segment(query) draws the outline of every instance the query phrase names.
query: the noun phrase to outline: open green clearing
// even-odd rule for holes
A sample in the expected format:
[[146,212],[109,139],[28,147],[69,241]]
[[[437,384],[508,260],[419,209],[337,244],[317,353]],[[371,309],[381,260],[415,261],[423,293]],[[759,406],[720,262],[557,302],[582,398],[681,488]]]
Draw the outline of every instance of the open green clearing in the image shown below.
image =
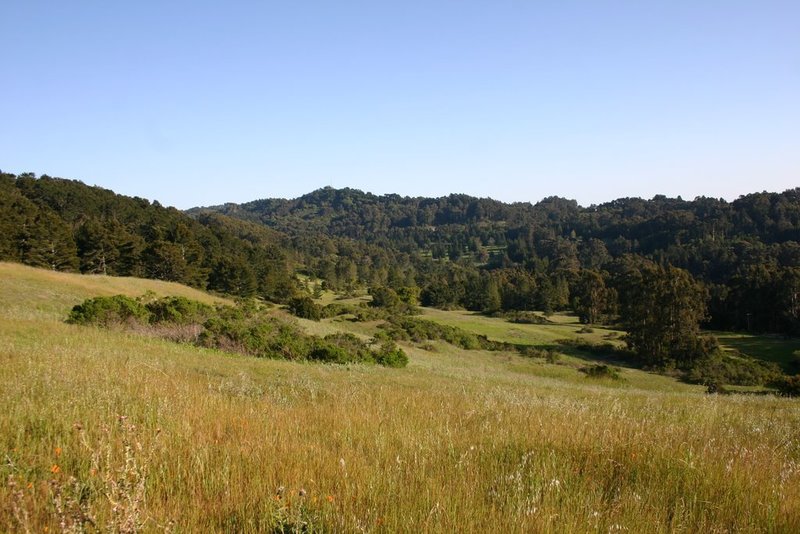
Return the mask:
[[800,339],[777,335],[754,335],[742,333],[720,332],[714,332],[723,347],[730,350],[734,350],[747,355],[767,361],[775,362],[786,368],[790,365],[795,351],[800,351]]
[[552,314],[548,319],[553,324],[524,324],[512,323],[502,318],[488,317],[479,313],[461,310],[455,311],[446,311],[430,308],[425,308],[424,313],[425,317],[441,323],[459,327],[479,335],[484,335],[494,340],[519,344],[540,345],[555,344],[558,340],[577,338],[596,343],[617,339],[623,332],[600,327],[592,327],[593,333],[578,333],[583,326],[576,317],[564,314]]
[[[411,362],[404,370],[362,365],[339,366],[257,359],[115,331],[64,324],[71,306],[96,295],[176,294],[212,303],[216,298],[181,286],[136,279],[78,276],[0,263],[0,453],[1,457],[0,524],[8,531],[56,531],[85,515],[101,526],[139,526],[143,531],[216,532],[289,532],[293,531],[440,532],[800,532],[800,401],[769,396],[706,395],[703,388],[633,369],[623,369],[622,380],[588,379],[577,368],[586,362],[566,356],[554,364],[505,352],[466,351],[438,341],[426,348],[405,343]],[[580,326],[560,317],[557,325],[526,325],[459,312],[425,311],[424,317],[508,342],[549,345],[570,335],[600,341],[610,332],[596,327],[592,334],[576,334]],[[372,336],[376,324],[336,319],[297,322],[313,334],[347,331]],[[721,341],[748,354],[777,358],[790,347],[763,342],[761,353],[733,336]]]

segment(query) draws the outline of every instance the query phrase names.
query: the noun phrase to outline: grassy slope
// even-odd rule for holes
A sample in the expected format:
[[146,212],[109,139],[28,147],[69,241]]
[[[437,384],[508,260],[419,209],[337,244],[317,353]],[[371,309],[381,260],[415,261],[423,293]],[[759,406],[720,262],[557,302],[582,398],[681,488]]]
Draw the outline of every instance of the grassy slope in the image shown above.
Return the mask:
[[204,292],[178,284],[154,280],[96,275],[78,275],[38,269],[14,263],[0,262],[0,278],[3,282],[2,300],[6,316],[58,320],[64,320],[65,311],[89,297],[122,294],[132,296],[139,296],[149,291],[162,295],[182,296],[211,304],[218,302],[229,302],[224,299],[212,296]]
[[[147,290],[191,296],[188,289],[141,280],[65,275],[4,264],[0,265],[0,439],[3,479],[14,473],[17,489],[0,485],[0,524],[20,528],[14,517],[28,511],[33,532],[59,526],[52,512],[53,488],[59,489],[65,503],[74,492],[68,477],[76,477],[100,522],[138,515],[153,531],[173,520],[180,531],[266,531],[278,525],[313,525],[339,531],[611,531],[647,532],[736,530],[797,531],[800,525],[800,402],[770,397],[710,397],[662,378],[631,371],[622,389],[583,379],[572,367],[543,364],[509,354],[467,352],[440,345],[435,353],[409,347],[411,365],[400,370],[358,366],[344,367],[257,360],[114,332],[73,326],[61,322],[71,305],[85,297],[120,292],[137,295]],[[146,495],[136,515],[123,504],[115,519],[106,495],[120,487],[123,472],[128,479],[145,481]],[[357,326],[330,321],[316,324],[320,332]],[[126,464],[125,439],[132,443]]]

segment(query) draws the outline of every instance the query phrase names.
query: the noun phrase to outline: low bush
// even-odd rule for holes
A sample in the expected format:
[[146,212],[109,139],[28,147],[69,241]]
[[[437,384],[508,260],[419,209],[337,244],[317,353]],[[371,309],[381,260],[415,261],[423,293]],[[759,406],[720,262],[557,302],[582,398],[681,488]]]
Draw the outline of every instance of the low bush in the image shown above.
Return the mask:
[[618,368],[603,364],[597,364],[581,368],[580,371],[586,374],[587,378],[621,380],[620,370]]
[[408,340],[418,343],[436,340],[442,340],[466,350],[476,350],[480,349],[495,350],[494,344],[484,336],[478,336],[456,327],[439,324],[429,320],[407,317],[391,317],[389,322],[381,326],[392,340]]
[[323,341],[329,345],[343,352],[344,356],[340,356],[336,363],[374,363],[376,360],[374,354],[366,343],[356,336],[350,333],[335,333],[324,336]]
[[375,355],[375,359],[378,364],[389,367],[398,368],[405,367],[408,363],[409,359],[405,352],[395,344],[391,342],[389,342],[382,345]]
[[314,300],[307,296],[291,298],[287,304],[290,312],[297,317],[318,321],[322,318],[322,308],[314,302]]
[[68,318],[69,323],[84,325],[97,325],[106,327],[117,324],[123,324],[133,322],[145,323],[149,322],[151,313],[143,304],[136,299],[121,295],[107,297],[95,297],[73,307]]
[[[187,342],[201,346],[260,357],[318,361],[332,363],[375,363],[392,367],[401,367],[407,365],[408,357],[387,336],[380,348],[373,350],[370,345],[349,333],[332,334],[322,338],[305,334],[296,323],[268,313],[264,306],[252,301],[243,301],[234,306],[219,306],[215,308],[186,298],[174,297],[135,299],[123,296],[91,298],[72,309],[68,321],[77,324],[95,324],[101,326],[122,325],[134,330],[174,341]],[[310,312],[312,319],[319,306],[311,302],[316,308],[310,307],[304,298],[293,300],[297,304],[295,311]]]
[[186,324],[201,323],[214,313],[213,307],[207,305],[199,302],[182,297],[165,297],[147,303],[145,306],[151,315],[149,319],[151,323],[168,322],[178,324]]
[[321,318],[329,318],[336,317],[347,314],[352,313],[352,307],[345,304],[339,303],[331,303],[321,308]]
[[510,312],[506,313],[506,319],[510,322],[517,324],[536,324],[538,325],[549,324],[553,323],[543,315],[529,311],[518,311],[516,312]]

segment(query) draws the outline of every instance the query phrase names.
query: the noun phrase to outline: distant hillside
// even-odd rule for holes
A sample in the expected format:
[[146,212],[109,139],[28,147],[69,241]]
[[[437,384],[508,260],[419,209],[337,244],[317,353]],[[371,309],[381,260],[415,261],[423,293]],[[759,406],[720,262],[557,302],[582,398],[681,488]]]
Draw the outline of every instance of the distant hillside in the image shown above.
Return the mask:
[[420,285],[425,303],[438,306],[461,306],[478,310],[490,309],[498,298],[501,309],[574,309],[588,270],[599,275],[604,284],[621,292],[630,284],[630,275],[644,261],[687,269],[709,291],[709,324],[714,327],[800,333],[800,188],[778,193],[753,193],[732,201],[701,197],[691,201],[657,196],[650,200],[624,198],[597,206],[581,207],[574,201],[552,196],[537,203],[505,203],[458,194],[440,198],[414,198],[391,195],[378,196],[356,190],[324,188],[292,200],[271,199],[190,210],[194,214],[218,213],[264,225],[292,236],[298,249],[318,241],[312,238],[348,240],[358,246],[376,246],[395,255],[385,270],[365,268],[348,250],[338,251],[332,246],[313,256],[311,271],[335,286],[362,285]]
[[429,249],[441,240],[441,231],[503,243],[514,241],[520,229],[535,226],[538,232],[568,236],[573,232],[584,240],[594,238],[610,242],[619,241],[617,248],[642,253],[650,253],[673,245],[708,240],[721,240],[741,237],[772,243],[800,240],[800,188],[780,193],[754,193],[730,202],[720,199],[700,197],[692,201],[657,196],[650,200],[623,198],[597,206],[581,207],[575,201],[552,196],[534,204],[523,202],[510,204],[490,199],[457,194],[439,198],[379,196],[353,189],[335,189],[327,187],[291,200],[267,199],[188,210],[192,213],[221,213],[244,220],[260,223],[287,233],[314,231],[371,242],[393,242],[400,245]]

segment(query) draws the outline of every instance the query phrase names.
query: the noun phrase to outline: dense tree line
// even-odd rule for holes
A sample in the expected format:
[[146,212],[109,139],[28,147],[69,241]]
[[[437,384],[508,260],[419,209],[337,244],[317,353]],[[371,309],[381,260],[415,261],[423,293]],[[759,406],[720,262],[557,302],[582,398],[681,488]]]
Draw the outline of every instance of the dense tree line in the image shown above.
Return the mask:
[[166,208],[156,202],[114,194],[110,191],[78,182],[45,176],[0,174],[0,259],[15,261],[56,270],[123,276],[138,276],[176,282],[243,296],[259,295],[278,301],[286,300],[298,291],[293,268],[294,257],[286,237],[265,227],[217,214],[208,214],[193,219],[175,208]]

